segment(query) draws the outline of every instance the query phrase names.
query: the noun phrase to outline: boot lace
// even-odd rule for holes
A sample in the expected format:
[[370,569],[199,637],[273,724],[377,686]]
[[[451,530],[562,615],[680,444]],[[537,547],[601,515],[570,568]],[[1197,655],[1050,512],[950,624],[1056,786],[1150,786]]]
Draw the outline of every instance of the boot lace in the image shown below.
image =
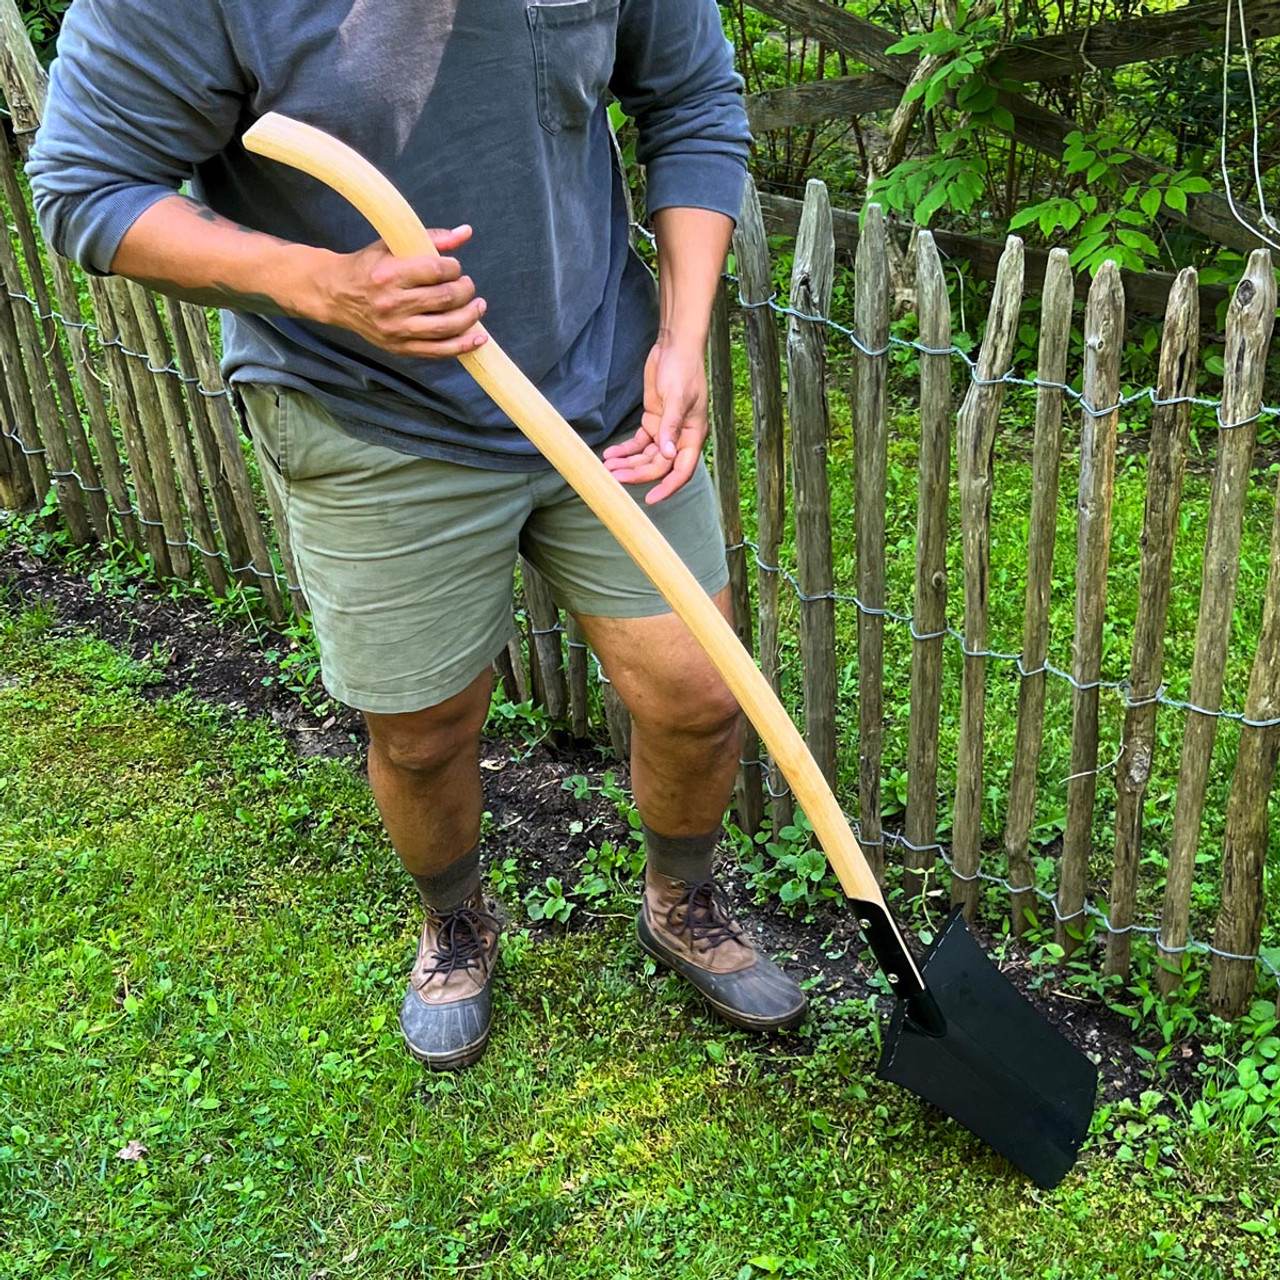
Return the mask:
[[[713,881],[706,880],[689,884],[679,899],[667,914],[666,924],[674,933],[687,935],[692,950],[700,941],[713,950],[726,942],[740,940],[744,930],[733,920],[731,905],[723,889]],[[679,915],[683,907],[683,918]]]
[[439,926],[431,963],[421,971],[426,979],[442,974],[446,981],[457,969],[482,968],[487,962],[491,946],[490,938],[498,929],[497,919],[490,913],[465,904],[438,915]]

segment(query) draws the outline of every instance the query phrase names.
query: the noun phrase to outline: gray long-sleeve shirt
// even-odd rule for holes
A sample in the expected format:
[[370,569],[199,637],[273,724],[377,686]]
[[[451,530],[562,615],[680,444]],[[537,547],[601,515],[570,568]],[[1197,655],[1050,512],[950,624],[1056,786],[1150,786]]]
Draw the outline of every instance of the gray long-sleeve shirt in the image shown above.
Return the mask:
[[[611,91],[636,121],[650,213],[671,205],[707,208],[737,216],[749,138],[740,89],[714,0],[292,0],[75,0],[61,32],[45,118],[28,165],[42,228],[54,247],[92,270],[106,273],[124,233],[148,207],[190,181],[193,195],[237,223],[294,241],[349,253],[371,242],[375,233],[343,198],[291,168],[247,153],[239,140],[253,120],[273,109],[318,126],[353,146],[390,177],[429,227],[472,223],[475,236],[457,255],[488,304],[486,328],[592,446],[639,418],[644,362],[657,330],[653,279],[630,248],[624,191],[607,128],[606,95]],[[228,313],[224,318],[224,372],[231,380],[290,385],[315,395],[352,434],[403,450],[495,469],[534,470],[546,464],[456,361],[395,358],[342,329],[295,319]]]

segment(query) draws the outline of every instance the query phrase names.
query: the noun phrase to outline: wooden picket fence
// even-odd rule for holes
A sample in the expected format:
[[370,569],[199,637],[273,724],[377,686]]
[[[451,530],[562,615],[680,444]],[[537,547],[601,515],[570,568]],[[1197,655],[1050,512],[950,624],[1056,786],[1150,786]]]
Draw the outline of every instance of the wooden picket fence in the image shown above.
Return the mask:
[[[760,198],[749,187],[733,243],[737,281],[722,288],[713,313],[709,357],[714,475],[729,558],[737,631],[781,692],[788,589],[796,589],[804,733],[829,780],[838,783],[836,591],[832,546],[850,522],[832,507],[829,479],[831,307],[837,239],[856,246],[852,418],[856,458],[857,788],[846,800],[877,874],[898,877],[910,897],[949,873],[951,898],[972,916],[988,883],[1004,889],[1015,932],[1049,903],[1063,949],[1074,949],[1089,921],[1103,924],[1108,974],[1129,974],[1133,933],[1157,933],[1135,919],[1143,807],[1162,698],[1165,628],[1201,328],[1195,271],[1182,271],[1169,292],[1151,424],[1139,594],[1114,795],[1115,839],[1108,885],[1089,873],[1099,784],[1099,703],[1125,302],[1120,274],[1108,263],[1087,288],[1081,397],[1067,394],[1074,281],[1065,250],[1054,250],[1044,263],[1017,734],[997,876],[982,845],[993,454],[1024,294],[1024,246],[1010,236],[998,264],[981,345],[956,408],[951,306],[937,246],[927,231],[915,238],[914,281],[919,389],[894,388],[919,402],[919,448],[905,809],[900,823],[886,823],[883,804],[886,622],[886,504],[893,260],[886,221],[872,204],[857,227],[831,210],[821,183],[810,183],[798,224],[788,307],[777,303]],[[11,117],[0,151],[0,201],[14,237],[0,236],[0,505],[19,510],[51,498],[71,541],[137,547],[159,578],[202,579],[216,594],[249,587],[279,623],[303,608],[281,524],[264,511],[203,310],[154,297],[122,279],[87,279],[41,247],[15,166],[39,119],[44,73],[0,7],[0,71]],[[1191,907],[1211,756],[1220,718],[1245,501],[1277,299],[1269,254],[1257,250],[1231,303],[1202,596],[1158,944],[1166,992],[1179,985],[1187,951],[1210,954],[1212,1007],[1236,1017],[1256,993],[1262,936],[1268,800],[1280,745],[1280,510],[1272,538],[1265,609],[1242,721],[1222,847],[1219,907],[1211,945],[1190,937]],[[1032,841],[1048,679],[1049,603],[1067,401],[1080,422],[1070,781],[1057,883],[1036,885]],[[583,738],[591,733],[592,666],[573,619],[560,619],[545,582],[523,566],[524,646],[513,644],[497,665],[513,701],[533,700]],[[745,831],[786,827],[794,818],[785,782],[747,730],[735,802]],[[963,645],[953,822],[947,846],[937,840],[945,644]],[[755,500],[753,543],[744,536],[733,354],[737,326],[748,355]],[[953,437],[963,561],[963,625],[949,630],[947,552]],[[606,680],[598,686],[611,744],[625,758],[630,740],[627,716]],[[794,533],[794,582],[780,569],[790,510]]]
[[[1105,928],[1107,973],[1128,975],[1133,932],[1157,935],[1163,991],[1179,986],[1188,949],[1211,955],[1211,1005],[1226,1017],[1240,1014],[1255,991],[1268,840],[1267,809],[1280,743],[1280,504],[1276,510],[1263,619],[1241,726],[1221,853],[1220,902],[1212,944],[1194,942],[1188,927],[1214,739],[1220,720],[1246,498],[1276,307],[1276,284],[1268,250],[1255,250],[1230,306],[1202,593],[1165,891],[1158,929],[1135,922],[1141,825],[1163,687],[1166,620],[1201,330],[1196,272],[1181,271],[1168,294],[1151,423],[1139,591],[1119,758],[1115,763],[1115,838],[1109,887],[1089,877],[1099,780],[1099,702],[1125,319],[1121,273],[1106,263],[1087,288],[1082,372],[1067,367],[1075,283],[1065,249],[1048,255],[1039,310],[1039,355],[1016,745],[1005,811],[1003,877],[983,871],[984,731],[989,664],[989,587],[993,458],[1024,293],[1024,246],[1009,236],[998,266],[982,340],[959,408],[952,409],[952,314],[940,256],[928,231],[916,236],[914,292],[919,363],[918,520],[911,630],[908,790],[901,832],[886,832],[882,819],[888,382],[891,354],[890,244],[880,209],[869,205],[857,233],[850,410],[856,459],[855,506],[858,724],[857,823],[868,856],[883,872],[885,848],[900,849],[906,894],[917,894],[942,855],[950,868],[950,898],[972,916],[985,882],[1007,888],[1015,933],[1048,898],[1060,946],[1071,953],[1089,916]],[[735,606],[748,640],[748,555],[756,559],[758,662],[781,690],[779,622],[787,440],[790,448],[804,722],[811,749],[831,780],[836,782],[835,585],[828,483],[830,306],[835,239],[825,188],[811,181],[798,227],[788,307],[777,306],[760,201],[749,189],[733,242],[750,376],[758,503],[756,544],[744,543],[739,509],[728,296],[718,299],[710,350],[717,488],[733,563]],[[1070,777],[1058,878],[1051,894],[1037,888],[1030,848],[1049,670],[1049,603],[1068,386],[1081,372],[1078,503]],[[944,645],[958,640],[964,648],[950,848],[937,844],[939,741]],[[963,564],[963,624],[948,633],[946,557],[953,429]],[[760,770],[740,777],[739,812],[753,825],[762,815]],[[789,820],[781,777],[769,775],[774,827]],[[785,359],[779,349],[778,312],[787,320]]]

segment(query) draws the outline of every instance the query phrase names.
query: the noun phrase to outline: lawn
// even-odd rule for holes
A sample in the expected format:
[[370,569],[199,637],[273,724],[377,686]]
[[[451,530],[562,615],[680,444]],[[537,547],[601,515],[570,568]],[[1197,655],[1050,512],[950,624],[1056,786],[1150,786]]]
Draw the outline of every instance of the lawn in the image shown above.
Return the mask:
[[[0,1243],[0,1275],[183,1277],[565,1276],[820,1277],[1216,1277],[1280,1272],[1280,1178],[1273,1155],[1280,1089],[1262,1079],[1258,1114],[1176,1094],[1154,1075],[1143,1097],[1102,1106],[1079,1166],[1050,1194],[1032,1188],[950,1122],[873,1077],[877,1024],[870,1000],[822,1001],[801,1034],[760,1043],[715,1024],[681,986],[650,971],[631,938],[626,888],[593,919],[579,911],[573,929],[528,929],[513,890],[493,1045],[480,1066],[458,1077],[425,1075],[400,1048],[394,1015],[415,942],[417,907],[382,838],[356,760],[300,760],[276,727],[180,696],[158,701],[144,696],[158,670],[9,597],[0,607]],[[1240,1033],[1206,1023],[1231,1076],[1241,1059]],[[1276,1051],[1263,1037],[1252,1054],[1265,1072]]]

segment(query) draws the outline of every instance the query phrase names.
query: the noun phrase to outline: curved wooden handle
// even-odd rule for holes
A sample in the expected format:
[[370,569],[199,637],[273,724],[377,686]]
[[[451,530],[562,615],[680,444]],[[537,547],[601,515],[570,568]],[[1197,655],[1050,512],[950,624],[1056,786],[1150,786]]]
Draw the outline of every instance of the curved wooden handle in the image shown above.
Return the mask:
[[[839,806],[809,750],[768,683],[717,608],[676,553],[577,434],[491,338],[485,345],[459,358],[467,370],[572,487],[625,548],[697,639],[764,740],[809,820],[847,895],[884,908],[882,893]],[[405,199],[381,173],[350,147],[312,127],[270,112],[248,129],[243,139],[246,149],[304,171],[343,194],[367,219],[396,256],[419,256],[436,252],[426,229]]]

